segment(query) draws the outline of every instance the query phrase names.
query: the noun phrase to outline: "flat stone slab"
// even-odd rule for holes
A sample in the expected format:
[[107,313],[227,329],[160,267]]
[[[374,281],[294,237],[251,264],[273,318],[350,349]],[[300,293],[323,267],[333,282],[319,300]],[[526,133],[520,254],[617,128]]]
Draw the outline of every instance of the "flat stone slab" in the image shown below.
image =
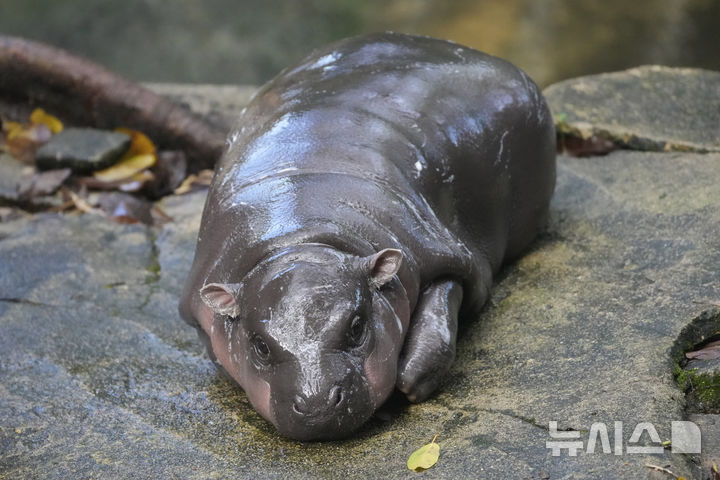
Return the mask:
[[37,168],[42,170],[68,168],[77,173],[88,173],[108,167],[117,161],[129,148],[131,139],[127,134],[88,128],[68,128],[55,135],[45,144],[36,151],[35,160]]
[[[720,316],[712,302],[720,298],[720,236],[720,154],[616,152],[602,158],[561,158],[549,230],[526,256],[503,270],[487,308],[478,318],[463,322],[457,359],[440,394],[417,406],[394,397],[357,435],[347,441],[304,444],[282,438],[249,405],[245,396],[214,369],[194,332],[176,314],[177,299],[191,260],[205,194],[199,193],[165,199],[161,208],[175,219],[159,231],[140,225],[121,225],[90,215],[71,217],[45,215],[0,224],[0,471],[9,478],[393,478],[413,477],[404,464],[412,451],[438,436],[441,452],[437,465],[424,474],[436,478],[538,479],[543,478],[648,478],[647,463],[665,467],[687,478],[699,478],[699,468],[689,457],[661,448],[659,453],[628,453],[630,436],[640,422],[651,422],[663,442],[671,438],[671,422],[684,419],[684,396],[674,382],[671,352],[682,329],[704,312]],[[577,436],[581,446],[574,457],[565,449],[552,456],[551,422],[557,422],[558,432]],[[607,425],[611,451],[621,447],[622,455],[604,452],[599,439],[592,454],[587,451],[592,424]],[[615,422],[622,422],[621,446],[615,447]],[[715,418],[702,417],[704,429],[716,429]],[[645,432],[639,445],[658,447]]]
[[35,210],[61,205],[62,201],[56,196],[52,195],[60,185],[70,174],[69,170],[53,170],[37,173],[33,167],[23,163],[6,153],[0,151],[0,207],[21,205],[24,209]]
[[701,69],[672,68],[660,66],[644,66],[624,71],[576,78],[550,85],[544,92],[560,132],[585,139],[594,136],[610,140],[626,148],[649,151],[696,151],[701,152],[720,151],[720,73]]

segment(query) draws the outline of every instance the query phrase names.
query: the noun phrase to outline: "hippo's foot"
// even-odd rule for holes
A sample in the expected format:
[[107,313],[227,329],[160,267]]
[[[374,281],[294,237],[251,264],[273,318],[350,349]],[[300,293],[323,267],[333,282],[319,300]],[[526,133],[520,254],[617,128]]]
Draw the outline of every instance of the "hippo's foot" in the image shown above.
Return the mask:
[[457,318],[463,295],[461,284],[453,280],[440,280],[430,285],[422,294],[415,309],[399,363],[396,387],[404,393],[411,402],[421,402],[428,398],[437,388],[454,360],[458,322]]

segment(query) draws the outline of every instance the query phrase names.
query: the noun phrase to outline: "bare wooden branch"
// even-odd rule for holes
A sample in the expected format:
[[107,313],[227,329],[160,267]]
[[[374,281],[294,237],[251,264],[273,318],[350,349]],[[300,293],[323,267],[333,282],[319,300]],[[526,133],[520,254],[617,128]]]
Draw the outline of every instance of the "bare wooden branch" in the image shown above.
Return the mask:
[[113,73],[99,65],[58,48],[27,39],[0,35],[0,98],[31,103],[47,109],[71,123],[109,129],[124,126],[142,131],[162,148],[183,150],[190,160],[191,170],[195,171],[213,166],[223,150],[225,133],[170,100]]

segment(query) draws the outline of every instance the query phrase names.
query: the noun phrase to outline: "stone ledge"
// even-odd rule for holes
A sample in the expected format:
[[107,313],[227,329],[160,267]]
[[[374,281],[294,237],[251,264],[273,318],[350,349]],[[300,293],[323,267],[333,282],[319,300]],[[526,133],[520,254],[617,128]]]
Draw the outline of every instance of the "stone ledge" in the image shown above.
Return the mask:
[[551,85],[544,90],[559,132],[585,139],[596,136],[615,142],[625,148],[650,151],[688,151],[705,152],[720,151],[720,73],[706,70],[657,66],[643,66],[624,71],[575,78]]

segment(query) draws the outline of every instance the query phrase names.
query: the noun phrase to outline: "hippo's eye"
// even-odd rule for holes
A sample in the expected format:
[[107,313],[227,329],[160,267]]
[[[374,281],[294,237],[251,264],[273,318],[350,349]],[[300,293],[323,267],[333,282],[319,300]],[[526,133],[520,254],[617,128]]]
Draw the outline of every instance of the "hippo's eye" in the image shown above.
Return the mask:
[[366,323],[361,316],[356,315],[353,319],[350,325],[349,334],[350,340],[353,346],[358,346],[364,342],[366,334]]
[[253,349],[256,354],[258,358],[264,361],[268,360],[270,354],[270,350],[266,342],[260,337],[256,336],[252,341]]

